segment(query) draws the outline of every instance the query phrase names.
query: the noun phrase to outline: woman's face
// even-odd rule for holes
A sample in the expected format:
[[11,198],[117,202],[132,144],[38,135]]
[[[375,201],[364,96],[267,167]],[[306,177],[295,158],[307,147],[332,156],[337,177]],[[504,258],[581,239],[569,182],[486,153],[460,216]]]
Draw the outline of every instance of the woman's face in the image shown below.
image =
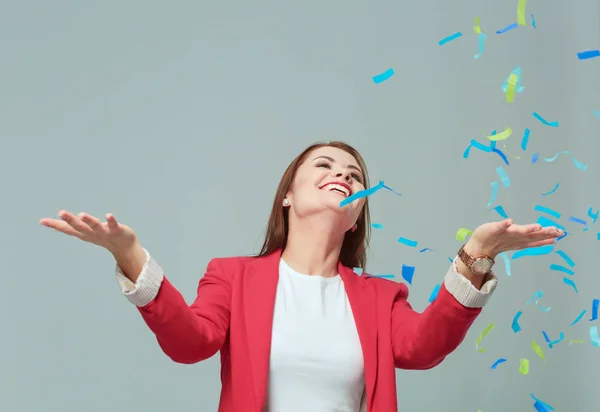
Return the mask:
[[343,150],[333,147],[319,147],[308,154],[306,158],[296,171],[295,177],[287,197],[290,203],[291,212],[300,218],[325,212],[334,212],[343,218],[344,231],[350,230],[356,222],[364,204],[364,197],[340,208],[340,202],[349,196],[364,189],[364,177],[356,159],[350,154]]

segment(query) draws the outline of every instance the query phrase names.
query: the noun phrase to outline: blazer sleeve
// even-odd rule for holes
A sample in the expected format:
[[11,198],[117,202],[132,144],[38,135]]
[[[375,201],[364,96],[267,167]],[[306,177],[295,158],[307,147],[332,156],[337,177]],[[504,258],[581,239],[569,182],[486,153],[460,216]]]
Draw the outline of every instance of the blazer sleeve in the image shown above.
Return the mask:
[[[126,288],[131,295],[126,297],[132,301],[136,293],[141,293],[148,301],[141,305],[137,299],[137,307],[147,325],[154,334],[163,352],[175,362],[185,364],[192,364],[210,358],[220,350],[228,333],[230,316],[231,284],[218,259],[214,259],[209,262],[204,276],[199,282],[196,299],[191,305],[187,304],[183,296],[169,281],[156,261],[148,253],[148,261],[137,281],[143,282],[140,288]],[[121,287],[125,290],[125,285],[121,283]]]
[[[458,295],[456,288],[457,276],[462,276],[456,271],[454,263],[449,270],[435,300],[421,313],[414,311],[408,301],[408,287],[402,283],[393,303],[391,319],[391,334],[395,365],[397,368],[419,370],[431,369],[441,363],[445,357],[455,350],[464,339],[470,327],[481,312],[483,306],[495,288],[496,280],[493,275],[488,284],[481,288],[487,292],[480,292],[470,285],[475,290],[467,292],[472,296]],[[480,294],[485,295],[484,299]]]

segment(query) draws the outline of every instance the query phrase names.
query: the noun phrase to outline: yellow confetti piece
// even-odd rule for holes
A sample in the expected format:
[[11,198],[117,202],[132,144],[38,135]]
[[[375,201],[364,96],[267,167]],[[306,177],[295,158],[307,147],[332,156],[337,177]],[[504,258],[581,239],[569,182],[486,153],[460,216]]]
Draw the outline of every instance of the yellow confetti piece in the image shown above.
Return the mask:
[[576,343],[584,343],[584,341],[582,340],[570,340],[569,342],[569,346],[571,346],[571,344]]
[[517,22],[519,26],[526,26],[526,19],[525,15],[526,11],[526,6],[527,0],[520,0],[518,1],[517,14]]
[[503,144],[503,148],[506,154],[510,157],[514,159],[519,160],[521,159],[521,157],[516,155],[513,155],[508,152],[506,144]]
[[512,72],[507,80],[506,92],[505,93],[506,101],[509,103],[514,102],[514,99],[516,91],[516,86],[518,82],[519,76]]
[[475,34],[480,34],[482,33],[480,25],[479,17],[475,17],[475,26],[473,27]]
[[523,358],[520,360],[519,372],[523,375],[527,375],[529,372],[529,359]]
[[494,329],[495,325],[494,323],[490,323],[484,330],[476,340],[475,345],[476,345],[476,349],[481,353],[485,352],[486,348],[483,347],[479,348],[479,344],[483,339],[490,331]]
[[467,235],[471,235],[473,232],[465,228],[459,228],[456,234],[456,239],[460,241],[465,241],[465,239]]
[[532,348],[539,357],[545,362],[546,362],[545,356],[543,352],[541,347],[539,345],[534,339],[532,342]]
[[508,128],[503,131],[499,133],[492,135],[485,136],[491,141],[496,141],[505,140],[512,135],[512,131],[513,132],[511,128]]

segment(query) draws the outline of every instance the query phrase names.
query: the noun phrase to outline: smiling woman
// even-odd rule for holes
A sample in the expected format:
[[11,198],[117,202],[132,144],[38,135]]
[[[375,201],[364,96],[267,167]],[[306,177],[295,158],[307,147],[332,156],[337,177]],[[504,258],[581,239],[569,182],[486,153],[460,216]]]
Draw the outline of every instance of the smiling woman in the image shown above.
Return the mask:
[[40,224],[110,250],[116,261],[116,275],[125,297],[136,306],[166,355],[178,363],[191,364],[207,359],[221,351],[221,390],[219,411],[278,412],[320,411],[325,412],[383,412],[397,409],[395,369],[428,369],[437,365],[458,346],[496,287],[497,281],[492,269],[495,257],[502,252],[552,244],[562,234],[561,230],[536,224],[518,225],[509,219],[480,225],[461,248],[446,274],[435,301],[421,314],[410,308],[407,285],[354,273],[353,267],[365,268],[370,229],[368,201],[364,196],[340,208],[340,201],[369,187],[367,169],[361,156],[354,148],[340,141],[311,145],[297,156],[283,174],[275,195],[264,244],[258,256],[211,259],[198,287],[196,300],[189,307],[180,292],[170,283],[161,267],[141,244],[133,230],[108,213],[104,222],[86,213],[75,215],[62,210],[58,219],[41,219]]

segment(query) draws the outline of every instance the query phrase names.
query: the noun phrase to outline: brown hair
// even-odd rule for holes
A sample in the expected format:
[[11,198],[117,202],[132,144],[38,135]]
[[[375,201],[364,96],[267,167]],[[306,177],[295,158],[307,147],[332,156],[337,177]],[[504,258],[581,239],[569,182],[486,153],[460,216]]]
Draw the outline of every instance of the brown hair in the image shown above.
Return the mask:
[[[332,147],[340,149],[352,155],[356,160],[363,173],[365,189],[369,187],[369,181],[365,163],[358,151],[346,143],[338,141],[333,141],[328,143],[317,143],[308,147],[294,159],[284,172],[277,189],[267,227],[264,243],[258,256],[268,255],[276,250],[285,248],[288,234],[288,208],[282,207],[283,201],[291,186],[298,168],[304,161],[309,153],[321,147]],[[370,220],[368,202],[368,198],[365,198],[365,202],[357,221],[357,228],[354,232],[348,231],[345,236],[340,254],[340,260],[343,265],[352,268],[357,267],[365,269],[366,263],[366,251],[368,247],[370,236]]]

